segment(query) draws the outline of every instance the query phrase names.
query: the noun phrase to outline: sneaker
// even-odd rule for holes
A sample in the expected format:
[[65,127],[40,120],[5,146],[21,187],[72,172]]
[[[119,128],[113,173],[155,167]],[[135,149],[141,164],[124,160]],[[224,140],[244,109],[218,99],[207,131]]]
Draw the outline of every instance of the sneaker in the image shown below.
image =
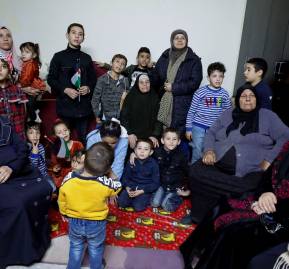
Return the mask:
[[183,217],[180,221],[180,223],[186,225],[190,225],[194,224],[191,214],[187,214],[187,215]]

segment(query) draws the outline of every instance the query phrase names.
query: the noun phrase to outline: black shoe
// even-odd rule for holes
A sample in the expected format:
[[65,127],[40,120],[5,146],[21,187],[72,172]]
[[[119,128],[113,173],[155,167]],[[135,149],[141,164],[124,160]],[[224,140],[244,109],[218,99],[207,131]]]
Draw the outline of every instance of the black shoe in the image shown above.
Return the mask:
[[187,214],[187,215],[183,217],[180,221],[180,223],[186,225],[190,225],[194,224],[191,214]]

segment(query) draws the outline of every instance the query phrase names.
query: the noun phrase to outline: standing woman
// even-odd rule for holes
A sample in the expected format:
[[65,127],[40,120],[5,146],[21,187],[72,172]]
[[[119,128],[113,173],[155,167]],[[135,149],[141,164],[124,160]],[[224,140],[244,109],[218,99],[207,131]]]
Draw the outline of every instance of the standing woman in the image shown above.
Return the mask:
[[187,113],[189,109],[192,97],[194,93],[199,86],[202,79],[202,66],[200,58],[198,57],[188,45],[188,34],[183,30],[178,29],[172,32],[170,40],[172,48],[166,49],[158,60],[155,68],[152,74],[152,83],[155,88],[161,90],[159,91],[161,98],[160,107],[158,115],[158,120],[166,127],[173,127],[180,131],[182,135],[185,133],[185,125]]
[[9,29],[4,26],[0,27],[0,59],[3,59],[8,62],[11,73],[13,78],[13,82],[16,82],[20,73],[22,67],[22,63],[21,58],[17,55],[13,41],[12,35]]

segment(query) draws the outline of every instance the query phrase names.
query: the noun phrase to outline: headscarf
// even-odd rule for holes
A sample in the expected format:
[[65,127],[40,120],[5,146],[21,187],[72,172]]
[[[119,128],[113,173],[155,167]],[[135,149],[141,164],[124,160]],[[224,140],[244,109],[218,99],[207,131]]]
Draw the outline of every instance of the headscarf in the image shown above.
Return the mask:
[[[243,85],[237,90],[237,93],[235,99],[235,108],[232,112],[232,115],[233,121],[227,128],[226,132],[227,136],[228,136],[230,132],[236,129],[238,129],[240,124],[244,124],[240,131],[240,133],[244,136],[248,134],[258,132],[259,130],[259,109],[260,109],[258,97],[256,90],[254,87],[247,83]],[[244,112],[240,107],[240,100],[241,94],[247,89],[248,89],[252,91],[256,98],[256,108],[249,112]]]
[[[13,41],[13,37],[12,39],[12,46],[10,50],[4,50],[0,48],[0,58],[5,59],[8,63],[11,71],[12,73],[13,69],[17,71],[18,74],[21,70],[22,66],[22,62],[21,58],[17,55],[15,47]],[[6,27],[1,25],[0,30],[5,29],[12,35],[11,31]]]
[[[171,61],[173,65],[177,59],[187,50],[188,44],[188,37],[187,32],[181,29],[178,29],[174,31],[171,34],[170,40],[171,46],[169,54],[170,56],[170,61]],[[182,34],[185,38],[186,40],[186,44],[184,48],[180,49],[175,48],[173,44],[173,41],[176,35],[179,35],[177,34]]]

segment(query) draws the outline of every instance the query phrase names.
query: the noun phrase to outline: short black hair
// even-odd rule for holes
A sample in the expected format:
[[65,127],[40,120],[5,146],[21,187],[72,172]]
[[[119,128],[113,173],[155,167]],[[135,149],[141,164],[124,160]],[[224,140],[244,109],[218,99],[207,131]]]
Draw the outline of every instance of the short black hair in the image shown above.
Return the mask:
[[125,60],[125,67],[127,64],[127,58],[122,54],[115,54],[112,59],[112,63],[116,58],[123,59]]
[[136,145],[135,148],[136,148],[138,144],[142,142],[146,143],[150,145],[150,149],[153,150],[154,149],[153,142],[149,139],[139,139],[136,141]]
[[84,28],[82,24],[78,23],[72,23],[68,26],[67,30],[67,34],[69,34],[71,30],[72,27],[78,27],[82,29],[83,31],[83,36],[85,33]]
[[164,130],[162,134],[162,138],[164,138],[166,134],[170,132],[173,133],[177,134],[177,135],[180,140],[180,133],[177,129],[172,127],[169,127],[165,129]]
[[217,70],[218,71],[224,74],[226,71],[226,69],[223,63],[219,62],[216,62],[212,63],[208,66],[207,71],[208,76],[210,76],[213,72]]
[[138,51],[137,57],[142,53],[146,53],[151,54],[150,50],[148,49],[150,48],[145,47],[141,47]]
[[86,151],[85,155],[84,168],[86,171],[94,176],[104,176],[110,169],[114,159],[114,151],[107,143],[103,142],[98,142],[92,146]]
[[75,151],[73,155],[72,154],[71,159],[75,158],[78,159],[82,157],[82,154],[83,156],[86,152],[86,150],[85,149],[81,149],[76,151]]
[[26,134],[28,130],[33,129],[40,131],[40,124],[38,122],[32,121],[28,121],[27,123],[26,121],[25,128],[25,132]]
[[246,63],[251,64],[254,66],[256,72],[259,72],[257,71],[261,70],[263,71],[262,76],[262,78],[264,78],[266,74],[268,69],[268,65],[265,59],[261,58],[250,58],[250,59],[246,61]]
[[100,135],[102,138],[107,136],[110,137],[114,137],[118,139],[120,139],[119,138],[121,134],[121,128],[120,124],[116,122],[111,120],[107,120],[107,121],[102,122],[102,124],[99,130],[100,131]]

